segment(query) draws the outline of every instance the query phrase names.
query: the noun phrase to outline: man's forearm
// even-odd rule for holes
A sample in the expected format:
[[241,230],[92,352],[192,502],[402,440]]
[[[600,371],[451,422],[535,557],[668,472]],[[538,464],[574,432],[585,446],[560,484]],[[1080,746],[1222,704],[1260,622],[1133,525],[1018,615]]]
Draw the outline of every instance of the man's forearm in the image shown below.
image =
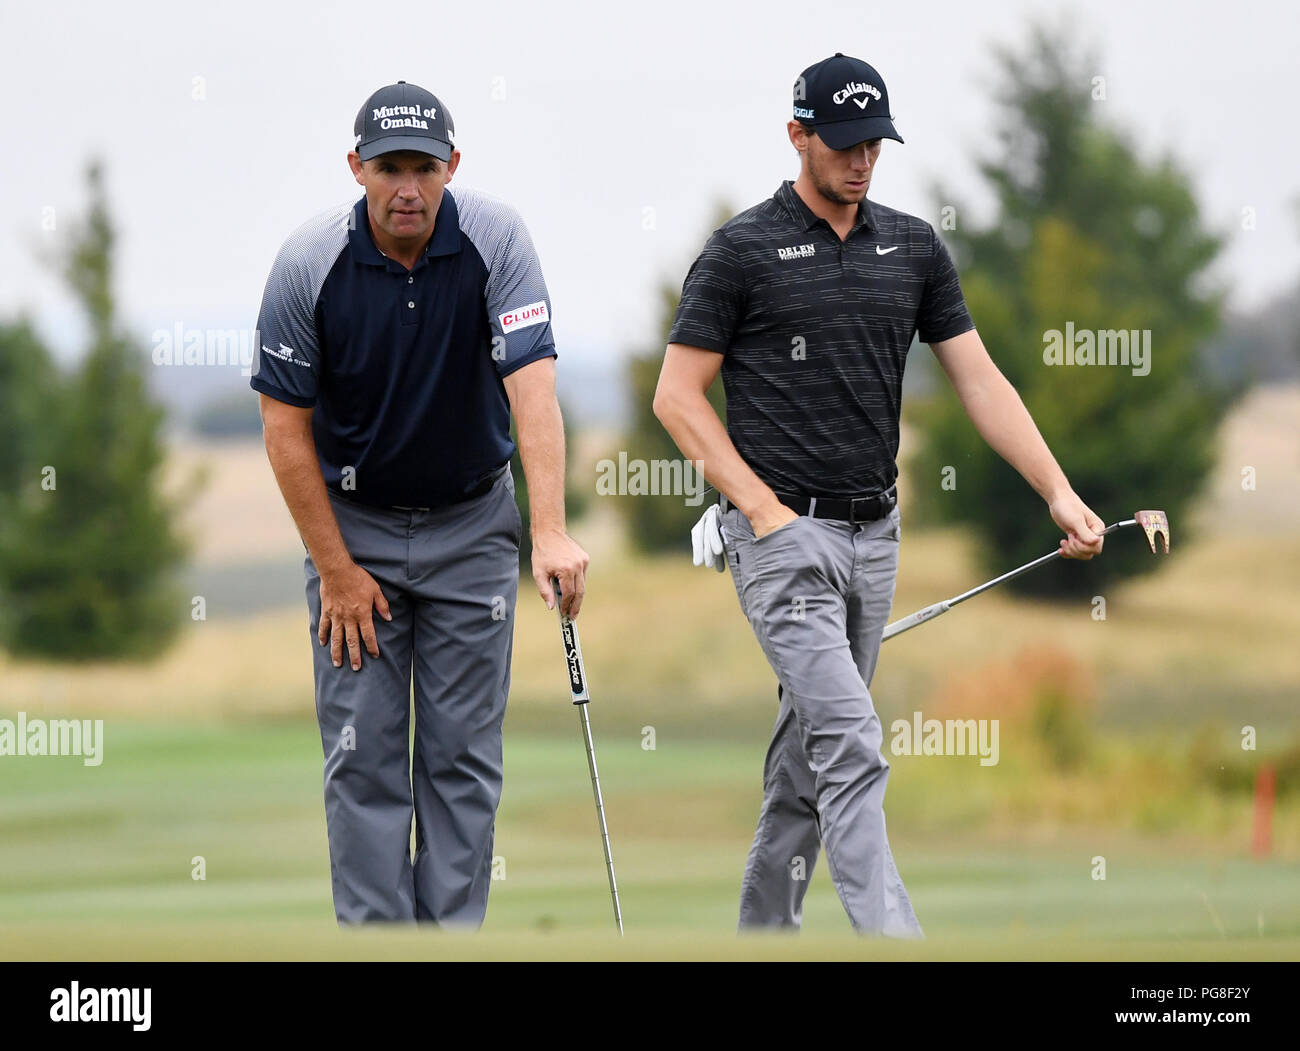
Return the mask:
[[554,392],[535,391],[522,398],[514,410],[520,455],[528,488],[530,530],[533,536],[543,531],[565,532],[566,528],[565,503],[565,472],[566,454],[562,415]]
[[759,478],[738,453],[722,422],[704,394],[688,389],[656,397],[655,413],[684,456],[702,466],[704,477],[752,522],[778,502],[771,488]]
[[1009,381],[998,372],[976,387],[961,395],[964,409],[987,444],[1022,475],[1030,486],[1047,502],[1071,491],[1069,483],[1043,438],[1019,395]]
[[[529,503],[533,578],[548,608],[554,608],[556,598],[560,596],[561,608],[572,618],[577,618],[585,591],[585,574],[590,558],[568,534],[565,512],[565,440],[562,417],[555,391],[555,366],[553,356],[528,364],[504,377],[504,385],[515,421],[519,451],[529,494]],[[559,593],[552,585],[559,580]]]
[[346,548],[330,505],[314,444],[309,433],[305,441],[301,435],[267,431],[265,441],[268,457],[284,500],[319,573],[323,578],[353,561]]

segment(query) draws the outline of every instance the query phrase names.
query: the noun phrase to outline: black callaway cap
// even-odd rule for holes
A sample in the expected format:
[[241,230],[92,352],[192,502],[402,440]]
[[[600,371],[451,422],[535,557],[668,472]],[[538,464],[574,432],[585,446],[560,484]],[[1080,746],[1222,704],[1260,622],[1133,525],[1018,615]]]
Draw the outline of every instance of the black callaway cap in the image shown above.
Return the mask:
[[837,52],[833,57],[821,61],[805,70],[795,82],[793,94],[793,119],[812,128],[831,149],[846,149],[865,141],[878,138],[890,138],[903,143],[893,124],[885,85],[879,73],[870,64]]
[[439,99],[423,88],[401,81],[375,91],[361,107],[354,124],[355,148],[363,162],[384,153],[404,150],[415,151],[431,155],[443,161],[448,161],[454,148],[454,124],[450,115]]

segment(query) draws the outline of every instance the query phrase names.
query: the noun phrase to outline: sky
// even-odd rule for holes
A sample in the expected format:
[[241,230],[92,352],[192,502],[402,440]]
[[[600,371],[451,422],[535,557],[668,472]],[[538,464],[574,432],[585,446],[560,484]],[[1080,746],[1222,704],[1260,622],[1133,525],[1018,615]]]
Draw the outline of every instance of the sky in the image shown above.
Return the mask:
[[[974,160],[993,146],[992,48],[1021,41],[1033,17],[1063,18],[1100,57],[1096,74],[1106,77],[1106,117],[1128,131],[1145,158],[1172,154],[1190,176],[1207,222],[1229,238],[1215,275],[1228,287],[1231,307],[1248,310],[1293,287],[1300,276],[1300,154],[1294,103],[1300,34],[1283,4],[1097,0],[1073,7],[1047,2],[889,4],[657,2],[649,5],[500,3],[393,5],[270,2],[65,4],[6,0],[0,10],[0,89],[11,160],[1,168],[0,318],[26,310],[64,354],[76,345],[79,330],[67,294],[41,259],[84,205],[83,165],[92,154],[103,158],[120,239],[118,290],[124,318],[142,335],[176,326],[252,328],[270,264],[284,237],[309,216],[360,194],[345,163],[355,113],[373,89],[403,78],[439,95],[454,117],[463,160],[453,182],[485,189],[517,207],[532,232],[547,279],[560,355],[595,365],[659,344],[657,283],[679,283],[724,202],[734,213],[767,197],[798,168],[785,134],[792,81],[803,68],[837,50],[865,59],[882,72],[904,145],[886,141],[872,184],[871,198],[935,221],[934,185],[941,180],[978,211],[988,207]],[[1241,229],[1244,208],[1254,209],[1255,230]]]

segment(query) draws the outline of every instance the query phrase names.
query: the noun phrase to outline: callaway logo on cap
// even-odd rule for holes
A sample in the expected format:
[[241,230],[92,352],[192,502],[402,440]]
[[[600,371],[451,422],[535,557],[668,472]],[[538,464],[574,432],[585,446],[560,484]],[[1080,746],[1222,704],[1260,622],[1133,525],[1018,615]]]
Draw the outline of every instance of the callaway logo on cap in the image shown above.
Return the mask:
[[880,74],[870,65],[858,59],[838,53],[804,70],[794,85],[793,118],[814,130],[831,149],[845,149],[870,139],[889,138],[903,142],[893,125],[886,88]]
[[405,150],[421,152],[447,162],[454,148],[454,124],[444,105],[427,90],[403,81],[376,90],[365,102],[358,113],[354,126],[355,148],[362,162],[384,153]]

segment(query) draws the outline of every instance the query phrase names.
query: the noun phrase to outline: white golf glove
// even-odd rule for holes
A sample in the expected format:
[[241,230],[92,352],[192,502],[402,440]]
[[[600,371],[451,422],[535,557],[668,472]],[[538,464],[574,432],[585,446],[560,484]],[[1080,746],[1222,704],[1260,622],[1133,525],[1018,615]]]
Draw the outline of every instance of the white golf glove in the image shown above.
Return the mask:
[[703,565],[714,569],[719,572],[725,571],[726,561],[719,519],[719,509],[717,504],[711,504],[692,529],[691,533],[693,554],[693,564],[697,566]]

